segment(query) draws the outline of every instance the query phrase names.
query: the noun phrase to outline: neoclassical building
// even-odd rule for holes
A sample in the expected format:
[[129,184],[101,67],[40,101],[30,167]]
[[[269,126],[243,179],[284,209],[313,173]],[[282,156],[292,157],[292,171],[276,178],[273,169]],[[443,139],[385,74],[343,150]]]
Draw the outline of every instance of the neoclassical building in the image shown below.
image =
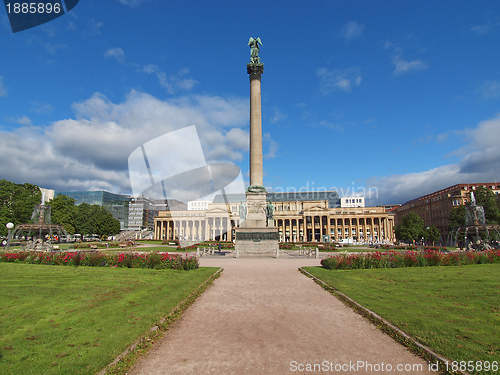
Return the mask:
[[[386,211],[383,207],[369,207],[359,206],[342,207],[337,191],[317,191],[319,192],[268,193],[267,199],[274,207],[274,224],[278,229],[281,242],[347,242],[351,243],[364,242],[391,243],[395,241],[394,228],[394,214]],[[246,201],[245,194],[229,194],[227,195],[217,195],[212,202],[200,209],[177,211],[160,211],[154,222],[155,239],[169,240],[180,239],[192,241],[232,241],[234,237],[234,229],[240,225],[240,208]]]

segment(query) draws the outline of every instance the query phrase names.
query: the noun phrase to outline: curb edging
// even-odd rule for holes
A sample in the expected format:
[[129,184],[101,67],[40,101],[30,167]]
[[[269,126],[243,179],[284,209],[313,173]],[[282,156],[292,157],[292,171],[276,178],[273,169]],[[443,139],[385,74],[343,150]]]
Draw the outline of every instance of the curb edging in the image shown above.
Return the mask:
[[[152,327],[143,335],[121,353],[116,358],[96,375],[105,375],[118,363],[138,349],[139,349],[141,344],[152,342],[154,338],[159,332],[166,331],[181,317],[183,312],[194,303],[197,298],[220,276],[223,271],[223,268],[219,268],[215,273],[211,275],[209,279],[199,286],[199,287],[172,309],[170,313],[158,321],[158,323]],[[134,361],[131,366],[126,369],[130,369],[137,361]]]
[[376,325],[380,329],[401,344],[407,348],[413,353],[417,355],[421,355],[425,360],[433,360],[438,362],[442,365],[441,367],[445,371],[439,371],[440,374],[447,374],[470,375],[469,373],[460,371],[446,371],[445,363],[453,363],[450,360],[437,354],[433,350],[419,342],[411,336],[383,318],[379,315],[363,306],[354,300],[310,273],[299,266],[298,270],[306,276],[312,279],[318,284],[332,294],[357,313]]

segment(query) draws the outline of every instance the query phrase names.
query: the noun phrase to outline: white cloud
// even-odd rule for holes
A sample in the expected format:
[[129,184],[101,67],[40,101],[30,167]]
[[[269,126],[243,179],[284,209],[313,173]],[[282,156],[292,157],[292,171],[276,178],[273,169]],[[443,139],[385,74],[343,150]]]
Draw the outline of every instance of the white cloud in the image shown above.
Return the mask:
[[335,124],[324,120],[322,120],[317,123],[312,124],[309,126],[316,127],[322,127],[333,130],[339,133],[340,134],[344,134],[345,130],[344,126],[339,124]]
[[338,91],[351,92],[353,87],[361,85],[362,79],[358,68],[352,67],[354,68],[350,68],[342,70],[330,70],[326,68],[318,68],[316,74],[320,82],[320,90],[323,94],[327,94],[334,91]]
[[139,6],[147,0],[118,0],[121,4],[134,8]]
[[115,58],[118,62],[123,63],[124,63],[125,59],[125,54],[122,48],[111,48],[107,50],[104,55],[107,58]]
[[267,159],[274,158],[275,158],[279,148],[279,144],[274,140],[271,137],[270,133],[264,133],[263,136],[263,143],[268,145],[268,151],[263,157]]
[[37,101],[32,101],[31,104],[30,111],[33,112],[45,114],[50,114],[54,109],[50,104],[46,103],[41,103]]
[[166,73],[160,69],[157,65],[153,64],[149,64],[143,67],[143,70],[145,73],[157,75],[156,76],[160,85],[166,89],[170,94],[172,94],[179,90],[187,91],[192,89],[194,85],[198,83],[196,80],[186,77],[189,73],[189,69],[183,68],[175,74],[168,77]]
[[486,80],[482,85],[478,87],[477,92],[485,99],[494,99],[498,97],[500,97],[500,81],[494,80]]
[[350,21],[345,24],[341,30],[341,35],[347,42],[360,37],[363,33],[365,26],[362,24],[360,24],[355,21]]
[[468,132],[467,144],[460,150],[463,155],[459,163],[446,165],[422,172],[384,177],[374,177],[367,180],[365,186],[368,191],[377,191],[377,196],[371,195],[369,204],[382,203],[403,203],[407,201],[459,183],[491,182],[500,180],[500,142],[500,115],[492,119],[481,122],[476,128]]
[[492,32],[499,26],[500,26],[500,22],[490,22],[490,21],[480,25],[476,25],[469,30],[477,35],[484,35],[488,34]]
[[63,44],[58,44],[46,43],[45,46],[46,51],[51,54],[54,55],[56,54],[58,50],[62,50],[67,48],[67,45]]
[[419,59],[409,61],[404,59],[401,54],[397,54],[393,59],[393,63],[395,67],[394,74],[399,75],[408,73],[412,71],[424,70],[428,69],[428,66],[423,60]]
[[96,36],[101,34],[101,29],[103,25],[103,22],[99,21],[91,20],[91,23],[88,30],[88,33],[93,36]]
[[131,152],[152,139],[176,129],[196,125],[207,161],[232,161],[241,160],[243,151],[248,150],[248,133],[243,127],[247,126],[248,116],[248,99],[201,96],[193,96],[167,100],[161,100],[147,94],[132,90],[125,101],[120,103],[113,103],[104,95],[97,93],[88,99],[73,105],[75,113],[74,118],[59,120],[44,128],[31,126],[28,122],[16,130],[0,132],[0,174],[3,178],[16,182],[29,182],[58,190],[78,190],[101,189],[122,193],[130,193],[127,160]]
[[271,109],[272,113],[270,120],[270,123],[274,124],[278,124],[282,122],[283,120],[287,118],[287,115],[283,114],[277,107],[274,107]]
[[4,77],[0,76],[0,97],[3,97],[7,96],[7,91],[3,83],[3,78]]
[[22,116],[22,117],[15,119],[14,118],[14,123],[15,122],[21,125],[26,126],[32,126],[32,123],[30,119],[26,116]]

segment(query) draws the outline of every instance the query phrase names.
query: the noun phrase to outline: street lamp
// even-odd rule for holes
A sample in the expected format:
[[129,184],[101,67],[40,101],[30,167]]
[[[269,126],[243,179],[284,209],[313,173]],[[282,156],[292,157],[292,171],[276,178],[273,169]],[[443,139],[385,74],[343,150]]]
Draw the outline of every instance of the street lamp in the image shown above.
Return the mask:
[[6,224],[6,226],[8,230],[7,247],[7,251],[9,251],[10,243],[11,230],[14,226],[14,224],[10,222]]

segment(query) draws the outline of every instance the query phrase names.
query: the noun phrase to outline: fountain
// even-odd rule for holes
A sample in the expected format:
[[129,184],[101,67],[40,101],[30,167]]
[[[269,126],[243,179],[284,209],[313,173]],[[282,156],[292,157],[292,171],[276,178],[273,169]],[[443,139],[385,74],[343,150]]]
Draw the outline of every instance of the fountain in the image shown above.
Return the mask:
[[466,223],[465,227],[458,227],[451,230],[448,236],[448,242],[449,246],[455,246],[469,250],[474,250],[478,251],[491,249],[493,240],[499,241],[500,237],[500,225],[486,224],[484,208],[482,206],[478,206],[473,192],[471,192],[471,203],[469,206],[465,206],[466,212]]
[[20,238],[24,236],[30,239],[26,245],[24,250],[49,251],[53,250],[52,242],[54,238],[58,243],[60,240],[62,235],[67,236],[68,234],[62,225],[51,224],[51,206],[45,205],[45,194],[42,190],[42,195],[41,204],[35,206],[31,218],[32,223],[20,224],[16,226],[12,235],[12,238]]

